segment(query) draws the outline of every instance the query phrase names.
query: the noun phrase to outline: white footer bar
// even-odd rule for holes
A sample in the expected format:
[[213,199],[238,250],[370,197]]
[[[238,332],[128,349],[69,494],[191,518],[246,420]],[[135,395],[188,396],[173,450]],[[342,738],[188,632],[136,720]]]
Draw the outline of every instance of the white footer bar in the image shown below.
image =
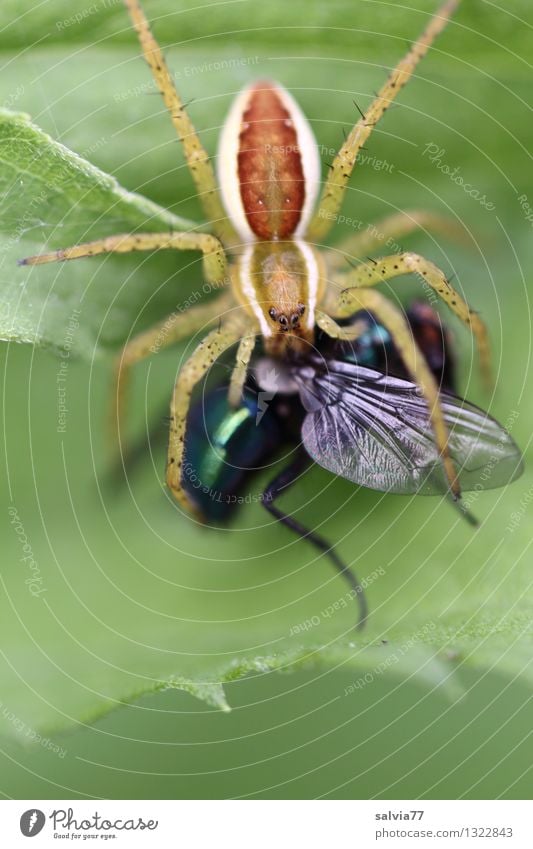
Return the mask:
[[248,801],[166,801],[152,800],[86,801],[10,800],[0,802],[0,823],[1,845],[7,847],[23,846],[45,847],[76,843],[86,845],[177,847],[215,849],[308,849],[384,847],[438,847],[445,846],[529,849],[533,846],[532,803],[525,801],[329,801],[286,801],[282,800]]

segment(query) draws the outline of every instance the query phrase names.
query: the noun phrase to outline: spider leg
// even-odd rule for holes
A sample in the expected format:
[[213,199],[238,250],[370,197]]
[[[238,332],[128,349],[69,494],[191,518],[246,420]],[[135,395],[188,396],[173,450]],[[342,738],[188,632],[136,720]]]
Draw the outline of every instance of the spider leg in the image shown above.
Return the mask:
[[332,338],[344,341],[356,341],[367,328],[366,324],[358,321],[346,326],[341,326],[330,316],[326,313],[321,311],[316,311],[316,323],[319,328]]
[[347,260],[358,259],[386,246],[399,251],[399,240],[419,230],[441,235],[466,246],[472,246],[472,241],[464,227],[452,217],[425,210],[405,210],[388,216],[373,224],[369,224],[365,231],[357,232],[346,238],[333,248],[324,252],[329,271],[335,271],[345,268]]
[[[365,331],[366,325],[357,321],[348,326],[341,326],[330,317],[323,313],[319,313],[317,317],[317,323],[320,328],[332,338],[341,340],[354,341]],[[452,504],[464,519],[473,527],[477,527],[479,523],[463,502],[452,499]]]
[[367,288],[403,275],[415,274],[426,289],[431,288],[447,305],[453,312],[473,333],[478,350],[482,375],[487,386],[492,384],[490,347],[486,325],[452,286],[442,271],[430,261],[414,253],[405,252],[400,254],[374,260],[370,263],[362,263],[343,278],[342,285],[348,287]]
[[211,331],[202,341],[180,371],[175,384],[170,406],[170,426],[167,467],[167,484],[177,502],[201,521],[201,516],[182,485],[182,470],[187,416],[194,388],[222,353],[241,339],[243,332],[242,324],[235,322],[229,322]]
[[113,450],[117,442],[121,445],[120,431],[122,422],[126,419],[126,410],[127,392],[130,380],[132,366],[154,354],[163,348],[189,337],[207,325],[215,321],[231,307],[233,300],[230,292],[226,292],[208,303],[194,306],[182,312],[177,311],[133,338],[125,345],[116,359],[110,409],[111,414],[110,419]]
[[317,209],[310,223],[306,239],[319,242],[329,231],[336,218],[341,206],[346,186],[356,162],[358,153],[371,133],[373,128],[412,75],[418,63],[423,57],[436,37],[444,28],[458,4],[459,0],[447,0],[433,16],[425,30],[393,71],[366,112],[352,129],[334,160],[325,183]]
[[200,250],[203,254],[203,266],[206,279],[212,286],[219,286],[228,282],[228,272],[226,256],[222,245],[216,237],[205,233],[169,232],[160,233],[121,234],[38,255],[25,258],[19,261],[19,265],[35,265],[59,261],[64,261],[109,253],[127,253],[135,251],[152,251],[160,249],[191,250]]
[[368,615],[368,609],[363,587],[355,574],[340,558],[333,547],[322,537],[304,526],[278,508],[274,503],[289,487],[297,481],[301,474],[311,463],[304,451],[300,450],[291,464],[280,472],[268,485],[262,494],[261,501],[266,510],[279,521],[303,539],[307,540],[326,555],[334,567],[347,582],[352,595],[357,598],[359,609],[357,628],[361,629],[364,625]]
[[231,376],[228,396],[229,404],[234,407],[238,407],[240,403],[250,361],[255,346],[257,333],[259,332],[259,327],[255,327],[252,332],[242,337],[239,344],[236,356],[236,363]]
[[460,486],[455,467],[448,450],[448,431],[440,405],[438,385],[422,353],[416,344],[409,326],[401,311],[384,296],[376,291],[357,287],[344,290],[339,297],[340,305],[338,312],[339,317],[350,314],[356,309],[369,310],[388,330],[408,372],[419,387],[428,405],[430,418],[436,445],[440,453],[444,469],[451,493],[454,499],[460,498]]
[[235,241],[236,235],[223,208],[212,166],[183,103],[178,94],[159,45],[153,35],[146,17],[138,0],[124,0],[133,24],[137,32],[144,57],[147,62],[169,112],[181,143],[189,171],[195,183],[206,216],[211,223],[214,231],[221,240],[226,243]]

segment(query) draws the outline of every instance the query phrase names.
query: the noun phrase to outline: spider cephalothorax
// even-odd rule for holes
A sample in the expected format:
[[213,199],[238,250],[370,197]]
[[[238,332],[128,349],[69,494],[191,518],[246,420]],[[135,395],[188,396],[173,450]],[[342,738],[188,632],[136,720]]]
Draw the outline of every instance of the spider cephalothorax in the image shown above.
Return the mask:
[[[335,339],[356,340],[361,332],[361,323],[338,324],[358,310],[370,310],[392,338],[407,374],[417,383],[428,408],[434,440],[451,494],[458,498],[461,488],[448,446],[448,432],[435,377],[416,344],[411,329],[402,312],[373,287],[379,283],[413,273],[435,292],[475,334],[485,374],[490,369],[486,328],[438,268],[425,258],[410,252],[369,260],[365,256],[382,242],[398,238],[418,228],[432,228],[455,236],[456,226],[434,214],[415,211],[390,216],[372,230],[381,237],[377,240],[368,232],[355,234],[334,250],[320,247],[336,218],[358,154],[375,125],[390,105],[455,9],[458,0],[447,0],[393,71],[370,106],[348,134],[332,164],[320,195],[320,165],[317,147],[311,128],[294,99],[281,85],[265,80],[248,85],[237,97],[222,130],[217,161],[218,180],[176,88],[138,0],[125,0],[146,58],[179,135],[211,232],[183,232],[120,235],[23,260],[27,264],[70,259],[113,251],[121,252],[162,248],[202,251],[205,277],[212,286],[226,289],[215,299],[174,315],[127,343],[119,359],[113,405],[120,418],[128,369],[156,349],[191,335],[208,324],[212,328],[180,372],[172,395],[167,474],[167,483],[178,502],[193,511],[195,506],[183,485],[183,459],[187,416],[194,387],[225,349],[238,344],[236,362],[229,388],[229,404],[239,406],[256,339],[262,337],[267,355],[276,358],[314,344],[317,329]],[[349,270],[345,257],[365,257]]]
[[294,240],[290,242],[273,241],[253,243],[245,247],[236,262],[235,277],[235,291],[246,312],[258,323],[267,352],[281,357],[288,346],[293,348],[306,343],[313,343],[316,323],[316,307],[323,294],[325,286],[324,274],[319,254],[303,241]]

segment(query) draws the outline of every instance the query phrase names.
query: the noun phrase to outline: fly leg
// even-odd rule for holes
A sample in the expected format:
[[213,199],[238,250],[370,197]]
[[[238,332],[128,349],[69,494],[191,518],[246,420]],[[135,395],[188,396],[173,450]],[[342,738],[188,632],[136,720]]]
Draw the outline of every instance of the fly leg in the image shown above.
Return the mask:
[[357,630],[362,629],[368,616],[368,609],[363,587],[356,575],[342,560],[331,545],[322,537],[301,524],[291,516],[279,509],[274,502],[293,484],[297,481],[301,474],[311,463],[306,454],[301,450],[294,461],[276,476],[265,489],[262,495],[262,504],[270,514],[300,537],[306,539],[327,556],[334,567],[349,585],[351,594],[357,599],[359,608],[359,615],[357,623]]

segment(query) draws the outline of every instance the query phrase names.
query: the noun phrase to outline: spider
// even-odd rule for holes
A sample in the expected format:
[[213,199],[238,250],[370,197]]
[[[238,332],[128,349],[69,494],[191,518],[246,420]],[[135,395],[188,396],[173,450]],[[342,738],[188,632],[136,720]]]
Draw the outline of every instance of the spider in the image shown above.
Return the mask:
[[[295,100],[280,84],[267,80],[252,82],[235,99],[221,132],[217,160],[217,176],[181,99],[139,1],[124,0],[146,59],[179,137],[210,231],[120,234],[21,260],[29,265],[82,258],[110,252],[151,251],[155,249],[200,250],[206,282],[222,292],[213,300],[173,315],[127,342],[118,358],[113,399],[118,423],[123,416],[128,376],[133,365],[149,356],[155,343],[158,349],[193,335],[207,324],[213,326],[179,372],[171,398],[166,484],[179,504],[202,519],[184,486],[182,470],[187,419],[194,387],[228,348],[238,346],[228,391],[230,405],[239,406],[256,341],[261,337],[266,355],[282,361],[311,347],[319,330],[336,340],[356,340],[361,332],[361,322],[339,323],[359,310],[369,310],[390,334],[407,371],[427,403],[433,435],[451,495],[460,498],[460,484],[448,448],[448,433],[435,377],[416,344],[404,314],[374,287],[383,282],[413,274],[433,290],[474,334],[484,375],[491,373],[487,329],[439,268],[420,255],[408,251],[358,264],[343,272],[338,258],[358,254],[374,246],[368,234],[356,234],[331,250],[321,246],[336,219],[360,150],[458,5],[459,0],[445,1],[379,91],[366,113],[362,113],[337,153],[320,194],[320,161],[313,131]],[[382,238],[395,239],[421,227],[452,232],[453,226],[436,214],[415,211],[388,217],[375,226]]]

